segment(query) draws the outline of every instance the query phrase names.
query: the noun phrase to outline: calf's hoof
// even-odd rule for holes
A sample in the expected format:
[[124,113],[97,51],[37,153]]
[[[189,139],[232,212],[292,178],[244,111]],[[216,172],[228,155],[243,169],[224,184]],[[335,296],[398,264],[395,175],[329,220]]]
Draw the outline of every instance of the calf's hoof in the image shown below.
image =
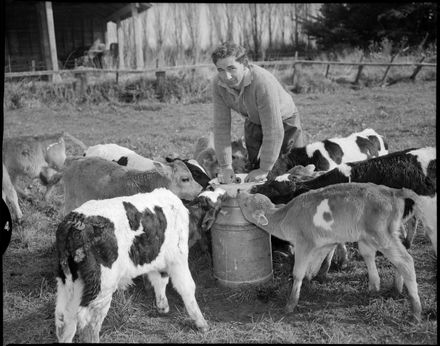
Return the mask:
[[157,311],[161,314],[167,314],[169,311],[169,307],[168,303],[166,299],[164,299],[157,302],[156,301],[156,305]]
[[286,308],[284,309],[286,314],[289,314],[294,312],[295,306],[294,304],[288,304],[284,307]]
[[420,323],[421,321],[421,313],[419,312],[413,312],[411,316],[411,321],[416,324]]
[[319,274],[313,278],[317,281],[318,281],[318,283],[322,284],[330,280],[329,279],[329,278],[326,273],[322,274]]
[[157,307],[157,309],[158,313],[163,314],[167,314],[169,311],[169,306],[165,306],[167,307]]
[[201,322],[196,322],[196,326],[198,329],[200,331],[204,333],[208,331],[209,329],[208,323],[204,320]]

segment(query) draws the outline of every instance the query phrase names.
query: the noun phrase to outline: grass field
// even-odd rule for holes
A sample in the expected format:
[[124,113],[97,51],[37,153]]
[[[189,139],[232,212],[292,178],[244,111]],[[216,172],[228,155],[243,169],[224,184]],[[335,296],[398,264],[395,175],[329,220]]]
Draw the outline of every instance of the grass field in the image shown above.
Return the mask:
[[[169,284],[167,291],[170,307],[169,315],[160,315],[155,310],[153,289],[138,279],[127,291],[115,293],[110,310],[101,330],[101,342],[240,343],[348,343],[437,344],[437,261],[429,241],[424,234],[420,226],[410,253],[414,258],[423,313],[421,324],[414,324],[409,321],[409,304],[406,291],[399,298],[391,295],[393,267],[384,257],[378,256],[376,261],[381,279],[381,290],[378,295],[368,296],[368,281],[366,267],[353,244],[349,246],[350,264],[344,271],[330,271],[330,281],[321,284],[315,281],[303,286],[297,311],[289,316],[283,310],[290,288],[288,264],[274,266],[274,280],[257,288],[230,289],[218,287],[205,257],[199,255],[198,244],[190,250],[190,267],[197,286],[196,297],[202,312],[210,325],[210,330],[205,335],[195,330],[184,308],[181,298]],[[66,105],[60,106],[25,108],[4,111],[4,137],[47,133],[65,130],[84,141],[88,145],[113,142],[130,148],[147,157],[163,157],[174,152],[185,158],[190,157],[197,138],[207,133],[211,128],[212,107],[210,103],[185,105],[175,104],[151,104],[141,102],[137,104]],[[48,203],[42,200],[43,188],[35,181],[30,185],[34,201],[20,201],[24,216],[22,225],[14,225],[11,243],[3,258],[3,344],[16,343],[56,343],[54,320],[55,296],[55,230],[62,218],[63,196],[62,187],[58,185]],[[296,95],[295,100],[301,115],[308,142],[335,136],[342,136],[370,127],[387,137],[390,151],[436,144],[436,81],[429,82],[400,83],[384,88],[376,87],[359,90],[341,89],[330,94],[314,93]],[[241,137],[243,120],[235,113],[233,119],[233,137]],[[80,154],[80,148],[67,140],[67,155]]]

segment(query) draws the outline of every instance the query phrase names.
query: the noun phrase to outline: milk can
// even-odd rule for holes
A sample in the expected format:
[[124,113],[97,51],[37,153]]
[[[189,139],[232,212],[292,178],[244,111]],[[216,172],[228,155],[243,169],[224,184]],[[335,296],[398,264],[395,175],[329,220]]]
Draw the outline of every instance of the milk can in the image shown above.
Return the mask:
[[218,186],[227,190],[228,198],[222,203],[222,208],[211,230],[212,242],[213,274],[220,285],[230,287],[236,287],[251,284],[260,284],[269,280],[273,277],[272,266],[272,257],[270,235],[245,219],[238,204],[236,197],[237,188],[250,188],[249,182],[243,184],[227,184]]

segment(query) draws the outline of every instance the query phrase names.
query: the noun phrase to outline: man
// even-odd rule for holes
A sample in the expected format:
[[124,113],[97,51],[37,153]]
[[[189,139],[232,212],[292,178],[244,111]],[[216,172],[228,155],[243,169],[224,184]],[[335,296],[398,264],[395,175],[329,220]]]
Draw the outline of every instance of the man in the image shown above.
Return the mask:
[[214,128],[214,142],[216,154],[219,164],[219,171],[218,178],[220,183],[231,183],[235,177],[232,167],[231,148],[231,108],[245,117],[244,132],[245,142],[249,157],[250,165],[250,171],[246,178],[246,182],[259,181],[264,180],[280,154],[292,146],[299,147],[304,145],[299,115],[291,95],[281,84],[273,74],[261,67],[249,63],[246,50],[242,47],[230,42],[225,42],[215,49],[211,56],[213,62],[216,66],[218,73],[213,82]]

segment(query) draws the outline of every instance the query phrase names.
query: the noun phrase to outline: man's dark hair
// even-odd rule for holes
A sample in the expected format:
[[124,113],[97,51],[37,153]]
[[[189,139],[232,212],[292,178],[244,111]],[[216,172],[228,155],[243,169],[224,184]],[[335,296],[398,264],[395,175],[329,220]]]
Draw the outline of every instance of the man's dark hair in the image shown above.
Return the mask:
[[211,55],[212,60],[214,64],[220,59],[231,57],[235,57],[237,62],[244,64],[246,66],[248,66],[248,61],[247,50],[243,47],[236,44],[232,42],[224,42],[213,51]]

